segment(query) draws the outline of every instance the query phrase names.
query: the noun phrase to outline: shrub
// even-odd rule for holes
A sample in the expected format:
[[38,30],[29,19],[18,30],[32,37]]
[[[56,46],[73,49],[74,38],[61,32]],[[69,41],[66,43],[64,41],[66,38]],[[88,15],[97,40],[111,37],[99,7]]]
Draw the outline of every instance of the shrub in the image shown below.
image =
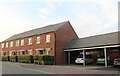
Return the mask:
[[48,65],[54,64],[54,56],[44,55],[35,55],[33,56],[34,62],[35,63],[45,65],[43,64]]
[[29,63],[33,63],[33,56],[31,55],[19,55],[18,58],[18,62],[22,62]]
[[18,56],[14,55],[16,56],[10,56],[10,61],[13,62],[18,62]]
[[10,57],[8,56],[1,56],[1,60],[4,61],[10,61]]

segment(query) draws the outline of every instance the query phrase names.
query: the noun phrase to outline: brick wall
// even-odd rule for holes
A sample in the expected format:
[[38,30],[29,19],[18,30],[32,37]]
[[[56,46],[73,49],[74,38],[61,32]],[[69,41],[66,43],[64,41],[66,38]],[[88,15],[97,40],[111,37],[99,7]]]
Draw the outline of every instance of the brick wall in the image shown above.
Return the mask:
[[[5,41],[1,43],[5,43],[4,45],[5,48],[1,48],[3,49],[1,50],[6,51],[19,50],[31,50],[32,49],[35,55],[35,50],[38,48],[51,48],[50,52],[52,56],[53,54],[54,56],[54,46],[55,48],[54,44],[55,36],[54,38],[54,33],[52,32],[50,33],[48,33],[34,36],[23,38],[18,39],[14,40],[12,40],[13,42],[13,47],[11,47],[10,48],[10,43],[11,41],[6,41]],[[46,35],[49,34],[50,34],[50,43],[46,43]],[[37,36],[40,36],[40,41],[41,39],[40,44],[36,44],[36,40]],[[32,45],[28,45],[28,38],[32,38]],[[20,46],[20,40],[23,39],[24,39],[24,46]],[[16,40],[19,40],[19,46],[16,46]],[[7,48],[5,47],[6,45],[6,43],[7,42],[9,43],[8,45],[9,47]]]
[[68,23],[55,32],[56,36],[56,52],[55,50],[56,54],[56,64],[67,64],[67,55],[66,54],[63,50],[63,49],[67,43],[71,41],[73,39],[78,39],[78,37],[75,32],[70,23]]

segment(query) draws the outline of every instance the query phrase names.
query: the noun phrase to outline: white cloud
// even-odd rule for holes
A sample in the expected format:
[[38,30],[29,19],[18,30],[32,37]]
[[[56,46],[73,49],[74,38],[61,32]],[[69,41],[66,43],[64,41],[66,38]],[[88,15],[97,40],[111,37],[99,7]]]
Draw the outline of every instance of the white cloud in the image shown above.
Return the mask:
[[[109,27],[114,26],[116,25],[113,25],[118,23],[118,0],[98,0],[100,1],[96,0],[77,0],[71,1],[72,0],[68,1],[57,1],[58,4],[62,5],[63,2],[69,2],[73,5],[69,6],[69,7],[73,13],[74,18],[72,19],[71,19],[64,17],[59,18],[56,20],[57,19],[51,20],[49,20],[48,15],[49,14],[42,14],[40,15],[44,17],[45,24],[44,22],[42,23],[47,25],[48,23],[48,25],[52,23],[63,22],[61,21],[65,20],[63,21],[70,20],[72,24],[75,29],[75,30],[79,36],[80,37],[84,37],[98,34],[103,33],[104,33],[106,29],[109,29]],[[92,3],[100,6],[101,7],[100,11],[101,10],[99,14],[84,12],[83,10],[82,12],[80,11],[84,9],[80,9],[75,6],[75,8],[73,4],[77,4],[75,3]],[[51,14],[53,12],[49,9],[48,9]],[[107,32],[113,32],[109,30],[108,30]],[[101,18],[105,18],[104,20]],[[90,10],[89,8],[88,11]],[[118,26],[117,24],[116,26]],[[97,7],[96,8],[97,10]]]
[[51,12],[47,9],[43,8],[39,8],[38,10],[40,14],[39,13],[40,17],[43,17],[41,18],[46,19],[50,13]]
[[[103,30],[108,29],[114,24],[118,22],[118,7],[117,9],[118,0],[65,0],[55,0],[51,1],[41,0],[24,0],[18,0],[18,2],[45,2],[47,6],[48,7],[43,7],[38,8],[38,12],[40,17],[42,17],[37,21],[41,21],[36,25],[46,26],[44,25],[49,25],[54,23],[58,23],[64,21],[70,20],[71,23],[75,29],[79,37],[83,37],[97,34],[101,33]],[[0,33],[2,36],[0,37],[0,41],[1,41],[17,33],[18,33],[35,28],[40,26],[35,26],[31,23],[33,22],[26,21],[28,20],[24,18],[24,17],[20,15],[16,12],[7,8],[3,7],[3,5],[0,5],[0,26],[1,24],[2,28],[0,28]],[[68,8],[71,8],[71,12],[73,12],[74,19],[70,19],[65,17],[63,17],[56,19],[49,19],[49,16],[53,13],[55,8],[57,8],[52,3],[56,2],[58,2],[56,3],[62,6],[63,1],[64,2],[71,2],[69,3],[75,2],[73,3],[78,2],[76,3],[88,2],[100,5],[100,6],[102,9],[99,15],[98,16],[95,14],[82,12],[82,13],[78,10],[83,10],[76,7],[73,8],[72,7],[72,6]],[[100,21],[100,17],[106,17],[105,21],[104,23],[101,19]],[[10,0],[5,0],[2,2],[6,2]],[[16,2],[16,0],[13,0],[13,2]],[[57,12],[56,15],[57,17]]]
[[[117,3],[118,5],[118,0],[98,0],[100,1],[96,0],[91,0],[90,3],[92,3],[96,4],[100,6],[102,10],[101,9],[100,14],[96,15],[98,14],[88,13],[83,11],[83,12],[78,11],[81,9],[74,8],[72,9],[73,13],[77,16],[76,17],[72,22],[73,25],[74,23],[74,27],[77,32],[79,36],[80,37],[84,37],[98,34],[106,32],[106,30],[105,32],[106,29],[108,33],[109,32],[113,32],[108,28],[112,26],[114,27],[115,26],[119,26],[117,25],[113,25],[118,23],[118,8]],[[106,21],[101,20],[100,17],[102,18],[106,18],[104,20]],[[88,0],[84,0],[87,2],[87,1],[89,2]],[[109,29],[108,31],[107,28],[108,29]]]
[[28,21],[23,17],[11,10],[10,10],[6,8],[2,6],[4,5],[0,5],[0,26],[1,24],[0,32],[1,38],[0,36],[0,41],[2,41],[11,36],[18,33],[28,30],[35,28],[35,26],[33,26],[31,22]]

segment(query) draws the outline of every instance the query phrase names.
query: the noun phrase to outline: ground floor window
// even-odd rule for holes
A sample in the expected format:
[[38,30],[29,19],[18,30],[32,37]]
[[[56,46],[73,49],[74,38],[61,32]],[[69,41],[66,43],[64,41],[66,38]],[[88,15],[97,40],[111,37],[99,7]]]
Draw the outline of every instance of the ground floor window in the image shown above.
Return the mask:
[[46,48],[45,51],[46,49],[46,54],[49,55],[50,55],[50,48]]
[[45,50],[42,48],[38,49],[36,49],[36,53],[37,55],[40,54],[45,54]]
[[15,51],[14,50],[13,55],[17,55],[17,53],[19,52]]
[[33,50],[28,50],[28,54],[31,55],[33,55]]
[[20,55],[23,55],[27,54],[27,50],[20,50]]
[[3,52],[3,55],[8,55],[8,53],[7,52]]

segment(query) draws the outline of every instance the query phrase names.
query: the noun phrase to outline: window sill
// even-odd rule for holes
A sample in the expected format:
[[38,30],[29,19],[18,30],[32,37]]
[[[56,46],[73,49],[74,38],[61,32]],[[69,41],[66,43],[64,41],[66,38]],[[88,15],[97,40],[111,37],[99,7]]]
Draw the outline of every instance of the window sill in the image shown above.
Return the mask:
[[29,44],[27,45],[31,45],[33,44]]
[[35,44],[41,44],[39,43],[41,42],[37,43]]
[[19,46],[23,46],[25,45],[21,45]]
[[51,43],[49,42],[44,42],[47,43]]

